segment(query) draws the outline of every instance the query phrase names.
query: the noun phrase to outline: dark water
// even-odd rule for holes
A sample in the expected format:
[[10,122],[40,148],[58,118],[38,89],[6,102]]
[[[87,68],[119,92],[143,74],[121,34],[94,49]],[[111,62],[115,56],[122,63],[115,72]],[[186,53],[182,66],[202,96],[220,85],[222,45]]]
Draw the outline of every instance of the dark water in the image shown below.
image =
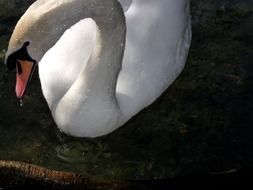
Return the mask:
[[[59,132],[56,128],[41,92],[38,76],[35,76],[24,100],[24,106],[20,107],[14,93],[15,73],[8,71],[2,63],[0,65],[0,159],[24,161],[55,169],[102,176],[133,179],[148,178],[161,178],[200,173],[204,173],[234,169],[253,169],[253,112],[253,88],[253,3],[249,0],[192,0],[193,39],[188,61],[185,69],[177,80],[157,101],[131,120],[117,131],[105,137],[95,139],[75,138],[67,136]],[[32,1],[3,1],[0,16],[0,62],[4,62],[3,57],[13,28],[20,15]]]

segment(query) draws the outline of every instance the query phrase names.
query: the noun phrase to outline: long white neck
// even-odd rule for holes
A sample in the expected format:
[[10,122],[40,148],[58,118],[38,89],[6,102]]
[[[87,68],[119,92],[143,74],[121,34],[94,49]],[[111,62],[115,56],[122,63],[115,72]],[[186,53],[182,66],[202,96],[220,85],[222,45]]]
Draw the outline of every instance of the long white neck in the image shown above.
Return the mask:
[[[104,3],[91,4],[94,8],[90,15],[84,15],[87,17],[78,22],[65,32],[55,45],[45,55],[39,64],[40,75],[43,92],[46,98],[54,118],[59,128],[65,132],[77,136],[99,136],[113,131],[118,125],[121,116],[116,97],[116,84],[123,57],[125,42],[125,21],[123,11],[118,2],[109,0]],[[56,79],[57,71],[62,80]],[[88,46],[89,53],[85,52]],[[95,38],[89,42],[89,38]],[[81,7],[76,6],[77,10]],[[73,67],[77,69],[74,72]],[[51,92],[54,88],[54,93]]]

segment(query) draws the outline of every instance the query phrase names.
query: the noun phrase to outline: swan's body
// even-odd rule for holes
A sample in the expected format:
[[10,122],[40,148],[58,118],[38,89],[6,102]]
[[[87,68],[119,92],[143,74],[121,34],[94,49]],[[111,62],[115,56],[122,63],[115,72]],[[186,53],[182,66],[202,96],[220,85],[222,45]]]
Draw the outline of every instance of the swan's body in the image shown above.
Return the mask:
[[119,0],[125,12],[115,0],[38,0],[28,10],[17,25],[9,45],[7,56],[19,49],[26,40],[32,43],[28,48],[28,52],[31,57],[39,62],[39,73],[43,92],[57,125],[62,131],[75,136],[83,136],[94,137],[108,134],[122,125],[131,117],[150,104],[174,81],[183,68],[186,60],[191,38],[189,0]]

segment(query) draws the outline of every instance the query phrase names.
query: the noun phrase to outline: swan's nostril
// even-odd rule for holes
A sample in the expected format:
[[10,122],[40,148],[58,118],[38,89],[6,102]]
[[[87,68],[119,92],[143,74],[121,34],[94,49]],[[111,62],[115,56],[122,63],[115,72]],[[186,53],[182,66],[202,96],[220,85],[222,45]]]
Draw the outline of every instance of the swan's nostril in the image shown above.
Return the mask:
[[22,67],[19,61],[17,61],[16,65],[17,63],[17,71],[20,76],[22,73]]

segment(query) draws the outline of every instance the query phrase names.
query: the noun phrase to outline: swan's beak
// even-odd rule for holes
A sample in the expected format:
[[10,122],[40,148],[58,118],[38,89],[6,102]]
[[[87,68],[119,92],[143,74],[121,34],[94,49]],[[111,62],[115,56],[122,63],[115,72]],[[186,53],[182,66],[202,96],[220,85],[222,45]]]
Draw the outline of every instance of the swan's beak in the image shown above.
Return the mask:
[[17,60],[16,71],[16,87],[15,89],[17,98],[21,99],[24,95],[29,82],[31,78],[33,72],[35,68],[35,64],[34,63],[29,61]]

